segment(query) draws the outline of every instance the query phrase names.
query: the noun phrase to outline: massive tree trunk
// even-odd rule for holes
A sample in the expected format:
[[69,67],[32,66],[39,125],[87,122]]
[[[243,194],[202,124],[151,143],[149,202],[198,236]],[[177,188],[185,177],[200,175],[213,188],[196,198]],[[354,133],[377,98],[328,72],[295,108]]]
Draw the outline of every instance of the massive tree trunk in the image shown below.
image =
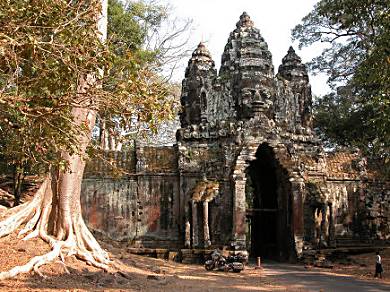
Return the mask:
[[[18,229],[24,223],[24,228],[19,232],[20,236],[28,234],[24,239],[28,239],[38,236],[50,244],[52,251],[45,255],[34,257],[26,265],[14,268],[9,271],[0,273],[0,279],[13,277],[20,273],[28,272],[33,270],[40,274],[38,268],[42,265],[59,258],[64,260],[64,255],[74,255],[97,267],[106,269],[109,262],[107,253],[101,248],[88,229],[82,217],[80,199],[81,183],[85,165],[85,161],[82,156],[77,154],[72,155],[63,151],[62,158],[68,162],[68,168],[64,171],[53,170],[46,178],[32,201],[10,210],[15,213],[0,224],[0,237],[6,236]],[[96,112],[84,108],[75,108],[72,112],[75,123],[79,125],[84,124],[92,131],[96,117]],[[91,133],[79,136],[80,153],[84,153],[91,139]]]
[[[39,274],[39,267],[59,258],[64,262],[64,255],[69,256],[74,255],[90,264],[104,269],[108,269],[109,260],[108,255],[100,246],[86,226],[81,213],[80,197],[81,185],[85,164],[85,151],[90,142],[96,116],[96,111],[89,109],[89,104],[80,103],[79,107],[73,108],[72,113],[73,120],[76,127],[85,127],[89,130],[78,135],[79,153],[71,154],[65,151],[61,153],[61,158],[67,162],[67,170],[53,170],[48,174],[32,201],[9,210],[12,215],[0,223],[0,238],[17,230],[21,225],[25,224],[23,229],[19,232],[19,236],[27,235],[24,239],[39,237],[51,245],[52,250],[47,254],[34,257],[25,265],[16,267],[8,271],[0,273],[0,280],[13,277],[21,273],[25,273],[33,270]],[[91,86],[97,86],[95,73],[80,78],[78,92],[82,98]],[[102,15],[99,19],[98,25],[104,42],[107,30],[106,23],[107,0],[102,0]],[[93,97],[89,102],[93,102]]]

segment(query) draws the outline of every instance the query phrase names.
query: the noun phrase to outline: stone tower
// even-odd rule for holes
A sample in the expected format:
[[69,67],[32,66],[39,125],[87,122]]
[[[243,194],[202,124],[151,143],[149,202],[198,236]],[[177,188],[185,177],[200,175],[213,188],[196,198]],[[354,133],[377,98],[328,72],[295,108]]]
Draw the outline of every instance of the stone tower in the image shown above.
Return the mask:
[[244,12],[237,23],[236,28],[230,34],[222,56],[221,68],[218,75],[211,56],[205,45],[201,42],[193,53],[188,65],[183,82],[181,102],[183,107],[181,118],[182,129],[193,125],[210,123],[214,126],[220,121],[229,122],[246,121],[263,114],[268,120],[274,122],[284,130],[289,132],[298,133],[306,132],[310,134],[312,126],[311,109],[311,90],[307,71],[305,66],[292,47],[290,47],[280,66],[277,74],[275,77],[272,56],[265,41],[260,32],[254,25],[248,14]]
[[[303,239],[303,202],[305,182],[308,178],[320,180],[323,173],[321,166],[322,151],[318,139],[312,134],[311,111],[311,91],[307,71],[300,58],[291,47],[284,58],[276,76],[269,47],[248,14],[244,12],[229,37],[222,56],[221,68],[218,75],[209,52],[203,43],[196,48],[188,64],[183,82],[182,101],[181,127],[178,131],[179,166],[184,216],[187,237],[185,241],[194,248],[216,244],[229,245],[235,249],[252,249],[253,254],[260,254],[268,247],[284,259],[302,253]],[[219,195],[208,203],[207,220],[201,215],[205,212],[200,208],[199,199],[194,201],[194,190],[199,189],[199,183],[204,185],[208,182],[218,182]],[[316,167],[313,173],[304,172],[305,160],[315,161]],[[264,233],[272,233],[270,242],[263,242],[256,229],[263,229]],[[203,236],[205,229],[209,235]],[[270,220],[269,226],[263,224]]]
[[277,76],[278,82],[279,94],[286,97],[277,99],[275,106],[275,111],[276,119],[279,123],[297,131],[312,129],[312,119],[311,106],[312,102],[311,89],[309,82],[308,74],[305,65],[301,63],[301,58],[297,55],[292,47],[290,47],[286,56],[282,59],[282,63],[279,67]]
[[183,112],[180,116],[181,125],[185,127],[192,124],[198,124],[202,121],[206,121],[207,119],[209,109],[207,102],[209,98],[208,95],[212,88],[212,83],[217,75],[214,62],[211,57],[210,53],[201,41],[193,53],[188,63],[188,66],[185,73],[185,79],[183,80],[182,89],[181,104],[183,108]]
[[252,108],[254,103],[260,103],[267,110],[272,104],[272,99],[274,83],[274,68],[272,64],[272,56],[264,39],[246,12],[244,12],[237,23],[236,28],[230,35],[222,56],[222,63],[220,73],[220,78],[224,80],[228,80],[227,87],[230,92],[233,99],[237,119],[247,119],[253,116],[253,110]]

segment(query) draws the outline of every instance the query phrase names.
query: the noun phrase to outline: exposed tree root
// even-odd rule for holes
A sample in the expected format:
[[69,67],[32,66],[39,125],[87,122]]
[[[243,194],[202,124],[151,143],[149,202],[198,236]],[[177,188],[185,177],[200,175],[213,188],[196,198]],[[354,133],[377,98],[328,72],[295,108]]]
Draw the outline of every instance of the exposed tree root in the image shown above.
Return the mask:
[[[15,267],[8,271],[0,273],[0,280],[14,277],[22,273],[27,273],[33,271],[42,276],[39,268],[43,265],[58,260],[64,261],[65,257],[75,256],[93,266],[107,270],[110,262],[108,255],[100,246],[85,224],[81,212],[80,198],[81,184],[86,161],[79,154],[73,154],[63,151],[60,157],[68,163],[66,171],[57,169],[50,172],[38,190],[32,201],[11,209],[6,213],[10,216],[0,223],[0,238],[10,234],[24,225],[18,236],[25,236],[25,240],[36,237],[41,238],[50,245],[51,251],[46,254],[32,258],[26,265]],[[88,135],[80,134],[78,141],[80,145],[79,153],[85,153],[86,149],[89,144],[93,127],[96,119],[96,112],[86,108],[74,107],[71,114],[74,118],[74,124],[88,126],[90,130]],[[80,86],[84,86],[88,80],[80,81]],[[80,92],[85,92],[84,88],[80,88]]]
[[24,228],[19,232],[18,237],[25,236],[24,240],[36,237],[39,237],[50,245],[51,251],[43,255],[32,258],[29,262],[24,265],[15,267],[8,271],[0,272],[0,280],[11,278],[23,273],[27,273],[33,271],[39,275],[43,276],[39,269],[43,265],[59,260],[64,263],[65,257],[74,256],[85,261],[90,265],[107,270],[110,262],[107,252],[102,249],[86,226],[82,217],[78,200],[71,202],[74,204],[72,212],[66,213],[67,210],[60,205],[53,199],[52,184],[51,178],[48,177],[37,192],[33,200],[17,207],[12,210],[12,215],[0,223],[0,237],[3,237],[17,230],[20,226],[24,224]]
[[0,188],[0,195],[3,197],[9,198],[13,198],[13,195],[12,195],[6,191]]
[[40,188],[31,202],[27,202],[7,211],[12,214],[12,215],[0,223],[0,238],[10,234],[20,227],[20,226],[30,220],[39,206],[42,201],[42,197],[43,193],[46,189],[48,181],[45,181]]

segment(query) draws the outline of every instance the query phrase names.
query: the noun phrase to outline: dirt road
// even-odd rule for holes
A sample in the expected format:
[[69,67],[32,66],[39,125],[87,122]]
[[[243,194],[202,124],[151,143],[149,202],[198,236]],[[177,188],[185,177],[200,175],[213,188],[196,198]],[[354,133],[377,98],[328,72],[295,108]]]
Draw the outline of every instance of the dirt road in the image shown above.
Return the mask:
[[367,292],[390,291],[390,285],[385,283],[378,279],[366,280],[362,280],[351,276],[332,273],[331,270],[318,269],[308,270],[304,267],[300,265],[278,264],[265,264],[263,272],[264,276],[272,283],[276,283],[280,285],[289,287],[287,291],[321,291],[326,292],[349,291],[358,292],[362,291]]

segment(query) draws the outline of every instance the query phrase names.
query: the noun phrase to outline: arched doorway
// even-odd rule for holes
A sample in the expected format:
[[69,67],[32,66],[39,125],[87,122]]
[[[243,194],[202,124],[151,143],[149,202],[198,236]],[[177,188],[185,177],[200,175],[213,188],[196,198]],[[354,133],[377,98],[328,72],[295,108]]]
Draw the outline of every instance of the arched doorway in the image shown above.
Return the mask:
[[292,229],[291,222],[292,216],[291,203],[291,187],[287,171],[283,167],[278,161],[272,148],[268,144],[264,143],[259,146],[256,155],[256,159],[250,162],[246,172],[246,205],[247,227],[247,244],[251,256],[283,261],[289,259],[292,254]]

